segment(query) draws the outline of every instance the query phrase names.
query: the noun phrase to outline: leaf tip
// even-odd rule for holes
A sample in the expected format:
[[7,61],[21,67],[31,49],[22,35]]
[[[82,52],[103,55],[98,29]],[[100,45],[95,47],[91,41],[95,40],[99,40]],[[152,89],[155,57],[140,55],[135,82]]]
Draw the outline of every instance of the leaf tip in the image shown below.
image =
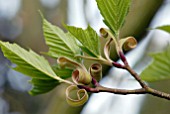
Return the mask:
[[38,10],[39,13],[42,19],[44,19],[44,16],[42,12],[40,11],[42,10]]

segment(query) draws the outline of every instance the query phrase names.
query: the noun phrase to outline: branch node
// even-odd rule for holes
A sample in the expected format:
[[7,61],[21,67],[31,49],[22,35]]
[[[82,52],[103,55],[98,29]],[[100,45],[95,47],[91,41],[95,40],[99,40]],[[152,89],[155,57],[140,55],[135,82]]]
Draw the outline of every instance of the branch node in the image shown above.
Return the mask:
[[126,69],[125,68],[125,66],[121,64],[116,62],[112,62],[112,65],[118,68]]
[[129,65],[128,64],[127,60],[123,52],[121,51],[119,51],[119,54],[120,58],[125,65]]

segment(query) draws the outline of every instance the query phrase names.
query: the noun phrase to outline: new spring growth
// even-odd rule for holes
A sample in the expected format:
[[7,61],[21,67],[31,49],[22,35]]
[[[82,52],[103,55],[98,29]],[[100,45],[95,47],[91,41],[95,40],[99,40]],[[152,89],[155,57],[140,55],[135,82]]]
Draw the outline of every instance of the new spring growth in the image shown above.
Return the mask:
[[[80,106],[84,104],[86,101],[87,103],[88,98],[88,94],[86,90],[84,89],[80,89],[75,85],[70,85],[66,90],[66,100],[69,105],[74,106]],[[76,99],[74,98],[76,95],[77,98]]]
[[102,65],[98,63],[96,63],[92,65],[91,66],[89,69],[89,71],[92,77],[93,77],[99,82],[102,78]]
[[78,85],[87,85],[91,83],[92,79],[92,78],[89,73],[85,70],[80,68],[77,68],[77,69],[73,71],[72,75],[72,79],[75,84]]
[[[66,90],[66,99],[68,103],[69,104],[73,106],[79,106],[84,104],[88,99],[88,95],[86,90],[84,89],[79,88],[77,87],[81,85],[84,86],[89,86],[89,88],[92,81],[92,77],[96,79],[98,82],[102,77],[102,65],[98,63],[93,64],[90,66],[88,72],[87,70],[83,65],[75,62],[67,58],[61,57],[56,61],[63,67],[69,67],[74,69],[74,71],[72,73],[72,80],[74,83],[74,84],[69,86]],[[78,97],[76,98],[75,98],[75,94]],[[74,97],[72,97],[73,95]]]

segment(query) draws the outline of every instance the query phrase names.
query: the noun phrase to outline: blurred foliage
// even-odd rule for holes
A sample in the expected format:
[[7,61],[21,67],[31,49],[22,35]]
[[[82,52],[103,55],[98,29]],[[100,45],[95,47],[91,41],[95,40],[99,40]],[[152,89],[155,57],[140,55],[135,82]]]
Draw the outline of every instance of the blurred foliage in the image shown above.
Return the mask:
[[151,53],[150,55],[153,59],[152,63],[144,69],[140,75],[142,79],[148,82],[151,82],[165,80],[169,80],[170,78],[170,60],[169,62],[170,58],[170,47],[168,47],[165,51],[157,53]]
[[162,30],[168,33],[170,33],[170,25],[163,25],[165,26],[160,26],[155,28],[155,29]]

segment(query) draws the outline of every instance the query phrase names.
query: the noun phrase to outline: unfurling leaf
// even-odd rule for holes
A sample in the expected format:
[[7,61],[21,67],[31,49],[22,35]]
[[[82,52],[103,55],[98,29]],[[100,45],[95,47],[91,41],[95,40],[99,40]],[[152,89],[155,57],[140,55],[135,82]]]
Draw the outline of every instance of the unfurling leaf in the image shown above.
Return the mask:
[[60,67],[64,68],[67,67],[74,69],[73,68],[81,67],[79,68],[84,68],[82,65],[69,59],[65,57],[61,57],[57,59],[57,63],[61,66]]
[[117,45],[118,41],[116,38],[115,40],[115,38],[111,31],[110,30],[105,28],[101,28],[100,31],[100,33],[103,38],[110,39],[111,38],[115,44],[117,48],[118,46],[117,47],[118,43]]
[[83,51],[90,55],[91,56],[99,58],[101,54],[100,49],[100,41],[99,37],[95,31],[89,26],[88,27],[86,30],[81,29],[83,28],[78,28],[71,26],[66,26],[66,28],[71,34],[77,38],[82,45],[81,47]]
[[[0,41],[0,45],[5,57],[6,57],[18,66],[14,67],[16,68],[12,68],[15,70],[20,72],[33,78],[31,82],[32,83],[36,86],[32,88],[34,89],[29,92],[33,95],[35,95],[47,92],[55,87],[53,86],[56,85],[60,82],[62,82],[66,81],[56,75],[54,71],[52,69],[50,65],[46,59],[44,57],[37,54],[34,51],[30,50],[28,51],[22,48],[16,44],[11,44],[7,42],[4,42]],[[47,86],[47,88],[43,87],[38,86],[39,83],[40,85],[40,82],[47,82],[46,81],[54,82],[53,84],[55,85],[51,86]],[[37,82],[35,83],[33,82]],[[38,85],[37,83],[38,82]]]
[[49,50],[47,54],[52,57],[57,58],[62,57],[66,57],[75,61],[79,62],[81,61],[80,58],[75,58],[76,55],[81,55],[81,51],[74,36],[69,33],[65,33],[58,27],[53,25],[43,18],[43,29],[46,43],[49,47]]
[[111,38],[116,41],[114,36],[110,30],[106,28],[101,28],[100,31],[100,33],[102,37],[108,39],[106,38]]
[[113,42],[118,53],[119,48],[118,44],[118,40],[116,39],[115,38],[111,31],[110,30],[105,28],[101,28],[100,31],[101,36],[105,38],[109,39],[106,43],[104,49],[104,53],[106,57],[109,61],[113,61],[109,59],[111,58],[109,57],[110,53],[109,51],[111,50],[109,49],[112,42]]
[[110,52],[111,44],[113,39],[111,37],[106,43],[104,47],[104,54],[107,60],[109,60],[111,63],[112,61],[110,58]]
[[[80,106],[87,102],[88,98],[88,94],[86,90],[84,89],[79,89],[76,85],[73,85],[69,86],[66,90],[66,100],[69,105],[74,106]],[[70,96],[71,92],[74,92],[72,91],[77,91],[75,95],[77,95],[77,99],[75,99],[71,98],[71,94]]]
[[104,22],[112,31],[116,39],[118,37],[119,31],[123,25],[125,21],[125,18],[128,12],[130,6],[131,0],[96,0],[98,7],[100,11],[100,12],[104,18]]
[[136,47],[137,46],[137,42],[135,38],[133,37],[129,37],[119,40],[120,44],[120,47],[126,51],[130,50]]
[[[108,34],[109,30],[105,28],[101,28],[100,31],[99,29],[101,37],[106,38],[110,37],[109,36],[109,32]],[[113,37],[114,39],[114,36]]]
[[102,78],[102,65],[98,63],[94,63],[96,64],[91,65],[91,67],[89,68],[91,76],[93,77],[98,81],[100,81]]
[[146,81],[150,82],[155,81],[165,80],[170,79],[170,47],[168,47],[168,49],[166,51],[158,53],[153,53],[149,55],[153,58],[153,62],[141,73],[141,78]]
[[87,85],[91,83],[92,79],[91,75],[85,70],[80,68],[77,68],[77,69],[73,71],[72,75],[72,79],[75,84],[80,85]]
[[170,25],[163,25],[165,26],[161,26],[154,28],[157,29],[162,30],[166,32],[170,33]]

